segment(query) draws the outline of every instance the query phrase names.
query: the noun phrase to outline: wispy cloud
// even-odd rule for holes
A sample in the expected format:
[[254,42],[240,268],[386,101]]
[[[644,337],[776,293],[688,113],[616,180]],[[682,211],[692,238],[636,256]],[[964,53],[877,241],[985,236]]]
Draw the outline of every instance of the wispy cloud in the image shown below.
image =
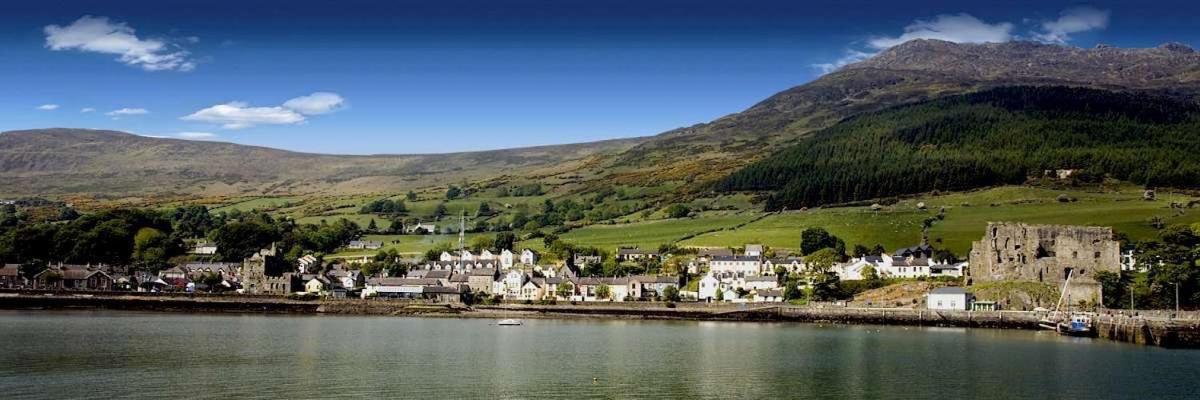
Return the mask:
[[266,106],[254,107],[244,102],[231,102],[208,107],[181,118],[183,120],[218,124],[225,129],[242,129],[262,125],[286,125],[303,123],[307,120],[307,116],[325,114],[337,111],[345,107],[345,99],[336,93],[326,92],[317,92],[310,95],[293,98],[278,106]]
[[55,51],[71,50],[118,55],[118,61],[150,71],[161,71],[166,70],[189,71],[195,68],[195,62],[190,59],[188,51],[175,43],[170,43],[163,39],[144,39],[137,36],[134,29],[124,23],[111,21],[107,17],[86,15],[66,26],[52,25],[45,26],[43,30],[46,36],[46,47]]
[[834,71],[846,65],[861,61],[871,57],[876,54],[852,49],[846,49],[844,56],[832,62],[815,64],[813,66],[819,69],[823,75]]
[[180,132],[175,135],[181,138],[199,140],[211,139],[216,137],[217,135],[213,133],[205,132]]
[[55,104],[44,104],[37,107],[35,108],[38,110],[46,111],[50,111],[55,110],[59,108],[59,105]]
[[990,24],[966,13],[961,13],[954,15],[939,15],[931,20],[917,20],[904,28],[904,33],[895,37],[884,36],[873,38],[867,42],[870,47],[881,50],[895,46],[911,40],[922,39],[934,39],[960,43],[1006,42],[1012,39],[1013,24],[1006,22]]
[[[843,56],[834,61],[811,65],[823,74],[832,72],[846,65],[867,59],[884,50],[912,40],[921,39],[934,39],[960,43],[993,43],[1024,39],[1030,39],[1048,43],[1065,44],[1071,40],[1071,34],[1106,28],[1111,14],[1109,10],[1101,10],[1090,7],[1077,7],[1062,11],[1058,19],[1043,21],[1030,33],[1031,37],[1023,38],[1013,33],[1016,27],[1014,23],[1001,21],[995,22],[988,22],[966,13],[936,15],[931,19],[918,19],[906,26],[901,34],[894,36],[877,36],[866,39],[865,46],[855,46],[846,49]],[[1026,19],[1022,24],[1027,26],[1036,23]]]
[[148,110],[141,108],[123,108],[115,110],[106,113],[106,115],[113,116],[125,116],[142,115],[150,113]]
[[287,101],[282,106],[305,115],[316,115],[329,113],[337,111],[341,109],[345,106],[345,100],[339,94],[328,92],[317,92],[310,95],[294,98]]
[[91,113],[96,111],[96,109],[91,107],[87,107],[80,109],[80,112],[83,113]]
[[1087,6],[1068,9],[1061,12],[1058,19],[1041,22],[1041,32],[1032,32],[1033,38],[1041,42],[1064,44],[1071,40],[1071,34],[1107,28],[1111,14],[1110,10],[1102,10]]

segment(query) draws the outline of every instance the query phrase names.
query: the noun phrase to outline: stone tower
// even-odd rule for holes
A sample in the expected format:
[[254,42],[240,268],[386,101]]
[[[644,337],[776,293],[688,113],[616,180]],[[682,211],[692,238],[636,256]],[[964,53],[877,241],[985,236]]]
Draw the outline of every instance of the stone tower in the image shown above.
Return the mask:
[[1099,271],[1120,272],[1120,248],[1110,227],[1097,227],[1054,225],[1035,225],[1005,222],[990,222],[982,240],[974,242],[969,257],[968,277],[973,282],[1016,280],[1044,282],[1052,284],[1061,289],[1067,276],[1072,275],[1068,291],[1072,305],[1084,300],[1097,304],[1101,303],[1102,292],[1099,282],[1095,280],[1095,273]]

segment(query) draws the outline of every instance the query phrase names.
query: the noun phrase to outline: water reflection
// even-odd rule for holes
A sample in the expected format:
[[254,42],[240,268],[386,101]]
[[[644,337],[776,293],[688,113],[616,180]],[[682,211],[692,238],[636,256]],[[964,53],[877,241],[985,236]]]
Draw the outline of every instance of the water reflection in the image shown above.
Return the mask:
[[898,397],[970,396],[975,397],[1185,397],[1195,391],[1200,352],[1163,349],[1021,331],[767,323],[558,320],[527,320],[524,327],[500,327],[481,319],[426,319],[375,317],[145,314],[100,312],[0,312],[0,382],[5,398],[108,398],[141,397],[149,392],[130,389],[151,387],[157,395],[208,398],[314,398],[371,396],[421,398],[572,398],[596,396],[613,398]]

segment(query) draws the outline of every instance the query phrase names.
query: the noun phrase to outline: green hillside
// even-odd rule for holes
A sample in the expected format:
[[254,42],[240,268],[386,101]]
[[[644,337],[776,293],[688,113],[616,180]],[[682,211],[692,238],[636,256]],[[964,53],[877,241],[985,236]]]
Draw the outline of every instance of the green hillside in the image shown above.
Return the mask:
[[1097,182],[1106,176],[1149,186],[1188,187],[1200,186],[1200,117],[1195,102],[1154,94],[1061,87],[1006,87],[891,108],[850,118],[770,157],[739,170],[715,185],[718,191],[768,190],[774,192],[765,203],[767,210],[808,207],[926,192],[933,190],[950,191],[1021,183],[1045,170],[1073,169],[1077,180]]

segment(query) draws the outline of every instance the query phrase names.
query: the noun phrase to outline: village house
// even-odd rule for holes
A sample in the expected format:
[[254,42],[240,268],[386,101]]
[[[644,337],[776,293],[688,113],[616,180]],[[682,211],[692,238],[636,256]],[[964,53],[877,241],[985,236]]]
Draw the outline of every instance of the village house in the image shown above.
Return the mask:
[[520,258],[520,264],[531,265],[535,265],[538,258],[537,253],[530,249],[523,249]]
[[662,296],[663,292],[669,287],[676,287],[678,290],[679,278],[671,276],[637,275],[629,278],[632,292],[634,297],[648,299]]
[[[363,297],[377,296],[383,298],[425,299],[426,288],[431,287],[440,286],[440,282],[436,279],[414,278],[403,278],[393,277],[391,278],[376,278],[368,279],[362,294]],[[435,295],[437,290],[428,292]]]
[[337,282],[340,286],[350,290],[361,288],[365,283],[365,276],[358,270],[348,270],[341,268],[335,268],[330,270],[327,274],[328,277]]
[[418,222],[420,223],[410,225],[405,227],[405,233],[412,234],[420,232],[427,233],[436,233],[437,231],[436,225],[431,223],[422,223]]
[[513,252],[508,249],[503,249],[500,254],[499,259],[500,268],[506,270],[512,268],[514,264],[515,256]]
[[700,262],[705,263],[710,262],[713,257],[728,257],[734,255],[732,250],[728,248],[705,248],[697,251],[697,257]]
[[353,249],[367,249],[371,250],[380,249],[382,246],[382,242],[377,241],[357,240],[351,240],[346,248]]
[[477,293],[494,294],[494,283],[498,276],[497,270],[493,269],[475,269],[465,274],[468,276],[467,280],[467,284],[471,291]]
[[582,268],[586,267],[590,265],[599,265],[602,261],[602,257],[598,255],[584,255],[576,254],[572,259],[573,265],[577,267]]
[[19,265],[17,264],[4,264],[2,268],[0,268],[0,288],[19,288],[27,286],[27,280],[21,276]]
[[700,280],[697,293],[699,301],[714,301],[717,297],[717,292],[721,290],[722,283],[710,273]]
[[321,268],[318,259],[313,254],[309,254],[299,258],[297,261],[298,268],[298,272],[302,273],[314,273]]
[[618,248],[616,257],[620,261],[634,261],[657,258],[659,253],[651,251],[644,251],[639,248],[633,247],[635,248]]
[[215,255],[218,249],[218,248],[215,244],[204,241],[194,243],[189,249],[187,253],[197,255]]
[[757,290],[753,292],[753,302],[784,302],[783,289],[765,289],[763,290]]
[[763,275],[774,275],[778,267],[782,267],[787,273],[802,273],[805,269],[806,265],[802,257],[777,257],[779,258],[767,259],[763,262],[762,271]]
[[305,284],[305,292],[313,294],[321,294],[332,287],[331,282],[326,278],[322,276],[314,276],[309,278]]
[[36,289],[65,289],[107,291],[112,290],[115,281],[112,276],[96,267],[81,265],[59,265],[49,267],[32,277]]
[[973,296],[962,287],[942,287],[933,289],[927,296],[926,302],[928,309],[935,310],[966,310],[970,309]]
[[709,273],[721,274],[759,275],[762,270],[762,263],[760,257],[742,256],[715,256],[709,263]]
[[747,276],[741,279],[740,285],[736,286],[745,290],[749,291],[779,288],[777,277],[772,275],[759,275],[757,276]]
[[760,244],[746,244],[744,251],[744,256],[749,257],[764,257],[764,246]]

